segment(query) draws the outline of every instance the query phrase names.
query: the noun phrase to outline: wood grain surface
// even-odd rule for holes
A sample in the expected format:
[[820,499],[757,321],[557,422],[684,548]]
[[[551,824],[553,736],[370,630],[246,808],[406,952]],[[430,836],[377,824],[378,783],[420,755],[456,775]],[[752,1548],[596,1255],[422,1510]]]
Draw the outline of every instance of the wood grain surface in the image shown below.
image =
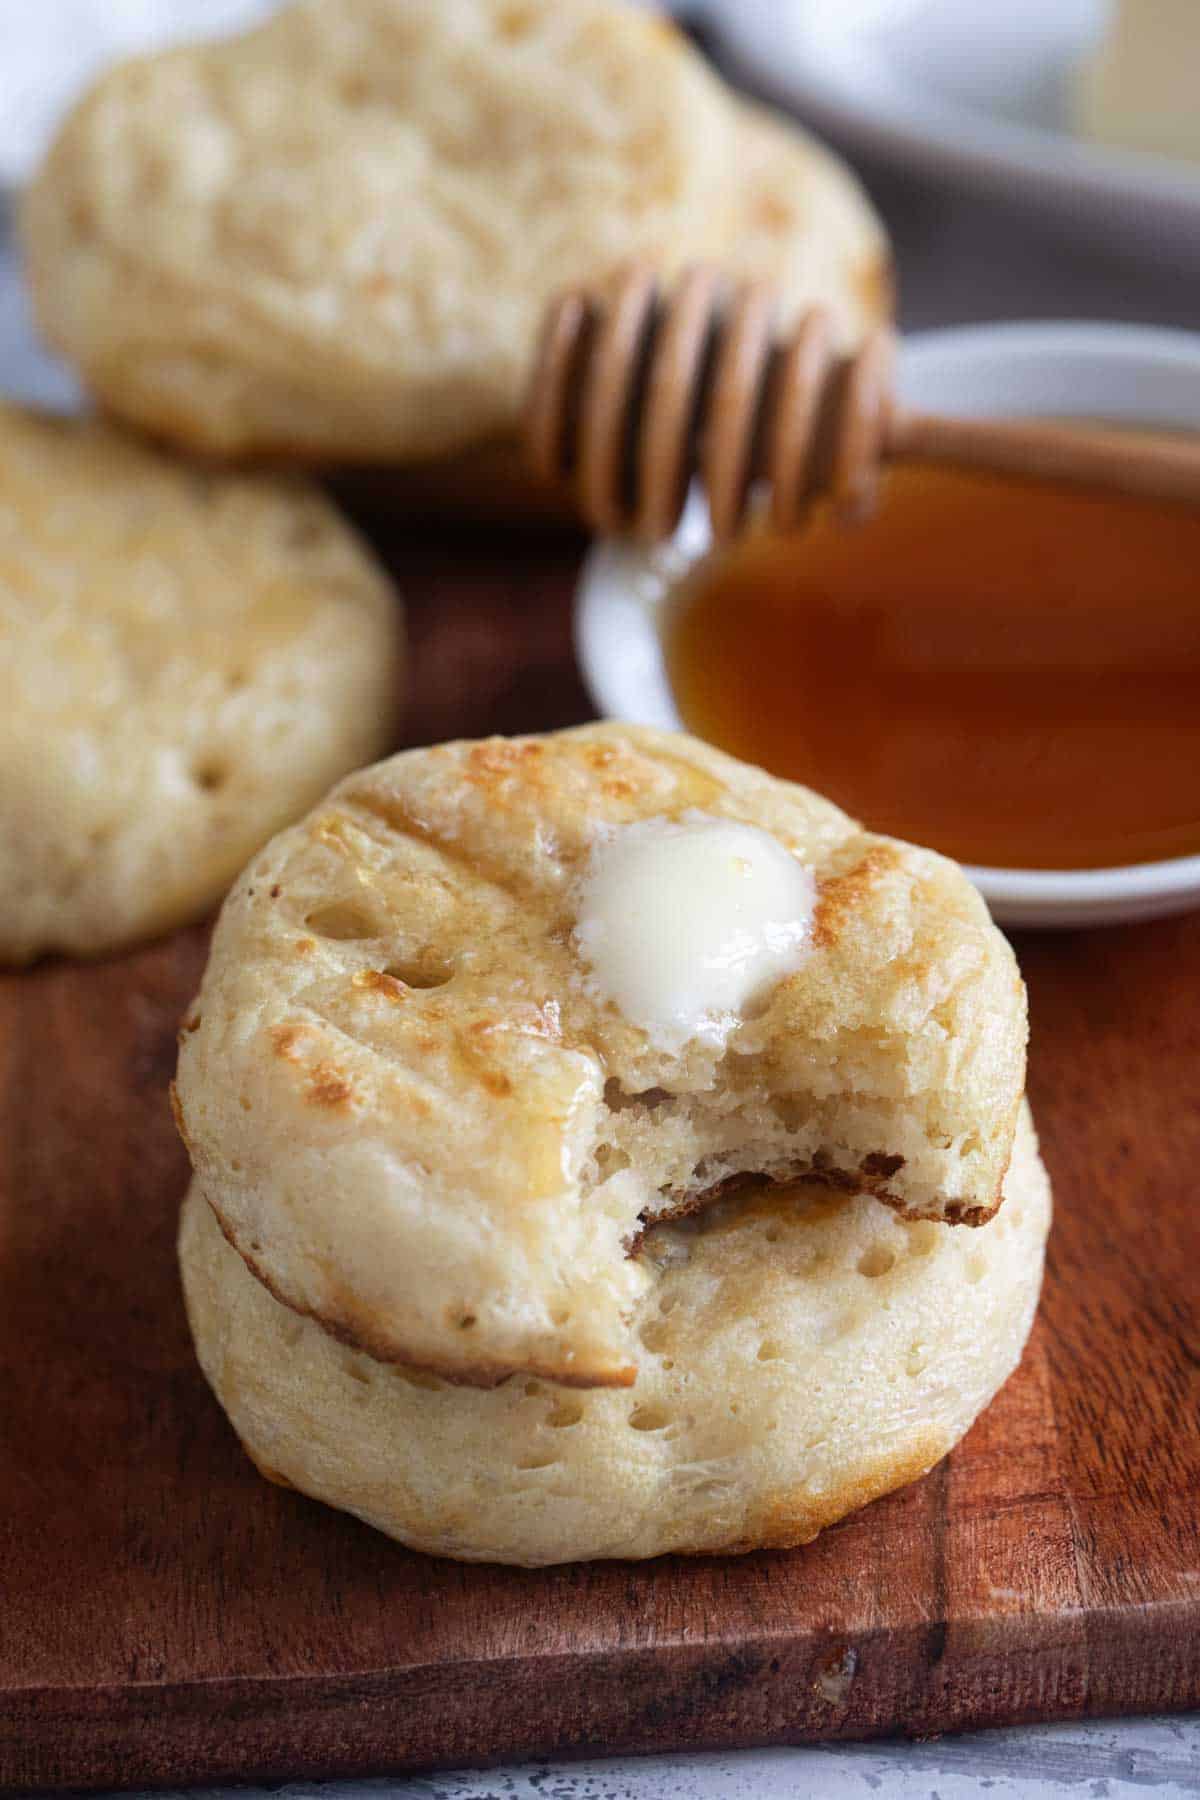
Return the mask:
[[[1200,916],[1128,928],[1018,939],[1034,1011],[1031,1090],[1058,1201],[1042,1314],[1024,1365],[957,1452],[920,1484],[874,1505],[798,1553],[524,1572],[465,1567],[408,1554],[354,1521],[260,1480],[244,1457],[193,1363],[174,1266],[174,1229],[187,1169],[165,1105],[177,1020],[199,979],[207,934],[199,927],[126,958],[83,968],[58,962],[0,979],[0,1784],[21,1789],[350,1773],[577,1752],[738,1745],[1197,1706],[1200,1696],[1200,1217],[1191,1188],[1200,1164]],[[410,738],[557,726],[587,715],[570,652],[569,602],[577,545],[463,536],[410,543],[392,559],[410,599],[414,659]]]

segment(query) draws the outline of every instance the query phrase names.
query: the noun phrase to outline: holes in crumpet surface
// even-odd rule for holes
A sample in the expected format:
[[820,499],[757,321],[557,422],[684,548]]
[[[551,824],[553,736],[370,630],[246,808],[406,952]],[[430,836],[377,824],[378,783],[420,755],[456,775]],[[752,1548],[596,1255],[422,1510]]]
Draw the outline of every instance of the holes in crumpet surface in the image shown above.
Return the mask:
[[843,1340],[861,1330],[868,1316],[867,1310],[859,1305],[845,1309],[835,1319],[827,1322],[821,1333],[821,1341],[825,1344],[831,1344]]
[[455,971],[449,964],[431,954],[424,954],[415,958],[401,959],[389,963],[383,973],[411,989],[422,990],[433,989],[447,984]]
[[376,921],[362,905],[349,901],[331,901],[315,908],[306,916],[305,923],[308,928],[324,938],[336,941],[354,941],[376,936]]
[[711,1477],[690,1485],[688,1490],[690,1498],[695,1502],[707,1502],[715,1505],[726,1500],[730,1492],[730,1484],[718,1478]]
[[662,1408],[648,1404],[635,1407],[629,1418],[629,1423],[632,1429],[643,1432],[657,1432],[666,1428],[670,1422],[669,1416]]
[[933,1254],[941,1241],[941,1233],[946,1229],[932,1221],[926,1220],[916,1222],[908,1227],[908,1240],[909,1254],[916,1257],[926,1257]]
[[215,792],[225,785],[229,778],[228,766],[216,758],[203,758],[192,766],[191,777],[194,785],[203,792]]
[[511,41],[521,38],[530,32],[534,23],[535,9],[526,3],[514,3],[500,8],[496,22],[499,35]]

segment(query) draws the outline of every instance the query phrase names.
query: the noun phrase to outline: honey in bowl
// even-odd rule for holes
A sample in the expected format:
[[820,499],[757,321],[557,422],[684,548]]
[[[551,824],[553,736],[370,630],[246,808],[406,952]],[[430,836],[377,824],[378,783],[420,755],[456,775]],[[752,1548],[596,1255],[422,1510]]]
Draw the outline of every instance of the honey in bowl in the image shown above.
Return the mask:
[[1115,866],[1200,852],[1200,508],[915,465],[890,472],[871,520],[849,527],[820,510],[805,530],[785,537],[758,530],[697,565],[667,602],[663,642],[676,705],[687,728],[734,754],[825,793],[871,828],[925,844],[977,866],[1065,870]]

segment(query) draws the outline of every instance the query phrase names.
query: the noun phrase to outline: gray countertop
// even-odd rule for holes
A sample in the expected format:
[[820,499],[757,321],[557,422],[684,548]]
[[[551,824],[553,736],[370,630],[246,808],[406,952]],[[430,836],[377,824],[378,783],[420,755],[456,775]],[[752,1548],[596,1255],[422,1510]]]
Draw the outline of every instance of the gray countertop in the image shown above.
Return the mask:
[[922,1742],[883,1742],[671,1757],[626,1758],[486,1771],[471,1770],[404,1779],[335,1783],[300,1783],[260,1790],[192,1790],[189,1795],[135,1795],[134,1800],[248,1800],[270,1793],[274,1800],[775,1800],[808,1795],[825,1800],[958,1800],[984,1795],[990,1800],[1135,1800],[1200,1795],[1200,1718],[1144,1719],[994,1731]]

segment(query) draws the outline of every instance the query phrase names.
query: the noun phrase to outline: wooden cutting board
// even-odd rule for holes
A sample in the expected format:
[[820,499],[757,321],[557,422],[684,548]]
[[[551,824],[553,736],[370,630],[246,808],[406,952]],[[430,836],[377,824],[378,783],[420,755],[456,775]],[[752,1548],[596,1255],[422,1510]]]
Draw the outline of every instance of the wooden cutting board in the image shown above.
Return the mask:
[[[207,936],[197,928],[124,959],[84,968],[56,963],[0,980],[0,1784],[24,1788],[324,1775],[579,1752],[743,1745],[1200,1705],[1200,1287],[1200,916],[1142,926],[1017,940],[1033,998],[1031,1090],[1058,1201],[1042,1314],[1023,1366],[962,1446],[924,1481],[869,1508],[798,1553],[524,1572],[459,1566],[408,1554],[354,1521],[262,1482],[245,1459],[191,1359],[172,1245],[187,1167],[165,1106],[177,1021],[200,976]],[[587,714],[568,644],[575,546],[461,538],[413,545],[392,559],[413,602],[414,738],[554,726]]]

